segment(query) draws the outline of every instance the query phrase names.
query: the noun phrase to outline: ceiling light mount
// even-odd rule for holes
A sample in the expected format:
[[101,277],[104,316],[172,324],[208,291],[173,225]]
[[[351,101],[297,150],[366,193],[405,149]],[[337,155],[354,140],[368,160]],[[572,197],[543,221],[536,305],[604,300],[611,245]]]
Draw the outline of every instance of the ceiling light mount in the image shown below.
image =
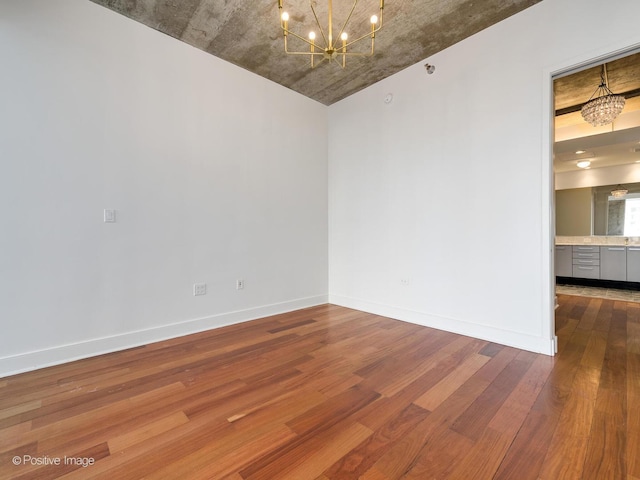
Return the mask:
[[[311,31],[307,38],[294,32],[289,29],[289,14],[283,10],[283,0],[278,0],[278,6],[282,31],[284,39],[284,49],[287,54],[310,56],[311,66],[313,68],[325,60],[334,61],[344,69],[347,56],[373,56],[374,49],[375,34],[382,28],[383,18],[384,0],[380,0],[379,9],[379,14],[370,16],[370,31],[350,41],[346,30],[359,0],[355,0],[337,36],[334,38],[332,0],[328,0],[328,22],[326,30],[322,27],[314,6],[314,0],[310,0],[309,4],[322,41],[322,43],[316,43],[316,31]],[[289,35],[309,45],[309,51],[289,51],[288,40]],[[371,39],[370,51],[351,51],[347,48],[366,39]],[[340,43],[335,39],[339,38]],[[319,58],[319,62],[314,61]]]
[[625,103],[625,96],[614,94],[608,87],[606,64],[602,65],[601,82],[592,95],[587,103],[584,104],[581,110],[582,117],[594,127],[606,125],[612,123],[616,117],[620,114],[624,107]]
[[578,161],[576,165],[577,165],[577,167],[585,169],[590,167],[591,163],[591,161],[589,160],[581,160],[583,161]]

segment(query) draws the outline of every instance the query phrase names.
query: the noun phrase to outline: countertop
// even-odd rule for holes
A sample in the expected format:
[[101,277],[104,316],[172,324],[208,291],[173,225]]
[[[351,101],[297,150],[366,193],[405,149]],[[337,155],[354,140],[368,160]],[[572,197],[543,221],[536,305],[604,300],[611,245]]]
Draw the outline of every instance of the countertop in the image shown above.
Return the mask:
[[555,241],[555,245],[576,245],[609,246],[636,246],[640,247],[640,237],[603,236],[556,236]]

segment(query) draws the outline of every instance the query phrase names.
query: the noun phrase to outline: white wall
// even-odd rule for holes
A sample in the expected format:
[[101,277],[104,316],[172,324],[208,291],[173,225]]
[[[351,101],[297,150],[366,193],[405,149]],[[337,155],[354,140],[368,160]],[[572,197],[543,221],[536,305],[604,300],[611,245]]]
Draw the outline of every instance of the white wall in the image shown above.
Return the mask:
[[[85,0],[23,0],[0,2],[0,58],[2,62],[0,116],[0,226],[0,375],[33,368],[327,301],[327,107]],[[117,209],[116,224],[102,222],[103,208]],[[207,296],[193,297],[193,282],[207,282]],[[245,290],[235,290],[236,278],[245,279]]]
[[[620,0],[606,4],[616,21],[602,21],[602,2],[591,0],[546,0],[428,59],[436,68],[434,75],[427,75],[421,62],[336,104],[329,108],[329,283],[332,302],[540,352],[553,353],[553,313],[550,140],[551,75],[640,42],[637,19],[640,14],[640,1]],[[597,35],[583,26],[592,23],[599,25]],[[395,96],[389,105],[382,101],[389,91]]]

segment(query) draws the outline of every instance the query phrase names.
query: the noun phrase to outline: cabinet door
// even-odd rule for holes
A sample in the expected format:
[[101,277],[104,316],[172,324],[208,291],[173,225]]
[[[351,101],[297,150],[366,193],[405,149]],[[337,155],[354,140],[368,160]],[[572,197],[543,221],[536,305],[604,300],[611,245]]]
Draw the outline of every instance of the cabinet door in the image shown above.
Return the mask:
[[572,266],[572,247],[563,245],[555,245],[555,276],[569,277],[573,277]]
[[627,281],[627,255],[626,248],[622,246],[615,247],[603,246],[600,249],[600,279],[608,280]]
[[627,281],[636,282],[640,282],[640,247],[627,247]]

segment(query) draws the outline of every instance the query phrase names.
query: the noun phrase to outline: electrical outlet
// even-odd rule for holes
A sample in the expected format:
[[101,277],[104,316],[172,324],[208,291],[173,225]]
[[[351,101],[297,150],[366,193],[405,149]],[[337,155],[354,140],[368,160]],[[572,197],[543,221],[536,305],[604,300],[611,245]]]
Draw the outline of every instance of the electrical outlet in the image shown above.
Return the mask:
[[236,288],[237,290],[244,289],[244,280],[242,279],[238,279],[236,282]]
[[195,296],[206,295],[206,283],[197,283],[193,285],[193,295]]
[[116,219],[116,211],[112,209],[104,209],[104,223],[115,223]]

